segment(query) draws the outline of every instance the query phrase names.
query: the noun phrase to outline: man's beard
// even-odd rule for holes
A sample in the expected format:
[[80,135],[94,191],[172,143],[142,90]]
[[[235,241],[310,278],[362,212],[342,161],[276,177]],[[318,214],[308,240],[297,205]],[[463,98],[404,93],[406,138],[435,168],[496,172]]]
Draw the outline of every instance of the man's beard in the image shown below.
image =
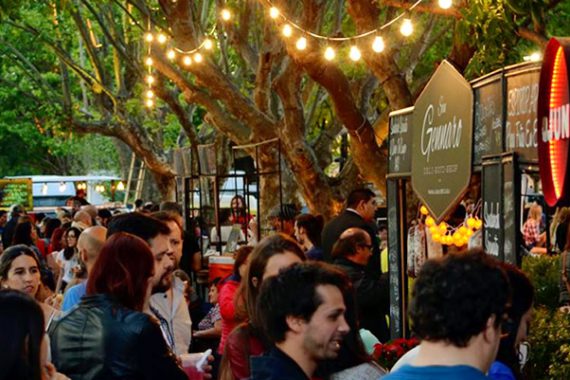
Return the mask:
[[166,273],[161,278],[158,284],[154,285],[152,289],[152,294],[161,293],[163,293],[167,291],[171,288],[172,284],[172,271],[170,271]]

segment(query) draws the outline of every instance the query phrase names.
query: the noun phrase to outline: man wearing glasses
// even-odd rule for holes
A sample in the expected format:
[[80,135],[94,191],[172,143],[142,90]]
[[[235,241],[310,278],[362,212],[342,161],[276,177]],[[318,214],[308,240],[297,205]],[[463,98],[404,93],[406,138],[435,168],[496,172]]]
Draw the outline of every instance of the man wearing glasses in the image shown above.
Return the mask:
[[390,339],[386,318],[389,311],[389,286],[387,274],[381,275],[366,269],[372,254],[373,245],[369,234],[364,229],[352,227],[342,233],[332,250],[333,263],[346,273],[353,284],[356,294],[356,300],[361,328],[367,329],[383,343]]

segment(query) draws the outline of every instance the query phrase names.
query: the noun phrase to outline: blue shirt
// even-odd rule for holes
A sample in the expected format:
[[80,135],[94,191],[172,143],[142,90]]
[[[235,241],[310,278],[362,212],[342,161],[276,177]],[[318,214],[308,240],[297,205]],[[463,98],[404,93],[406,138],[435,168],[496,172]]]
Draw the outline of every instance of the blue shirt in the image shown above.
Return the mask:
[[494,361],[492,364],[488,374],[488,378],[495,380],[516,380],[512,370],[506,365],[498,361]]
[[382,378],[382,380],[455,380],[459,379],[464,380],[488,380],[488,377],[481,371],[473,367],[465,365],[449,366],[419,366],[403,365],[402,367]]
[[74,306],[79,303],[80,299],[86,294],[86,288],[87,282],[85,281],[73,286],[66,291],[64,297],[61,309],[62,312],[66,312],[70,310]]

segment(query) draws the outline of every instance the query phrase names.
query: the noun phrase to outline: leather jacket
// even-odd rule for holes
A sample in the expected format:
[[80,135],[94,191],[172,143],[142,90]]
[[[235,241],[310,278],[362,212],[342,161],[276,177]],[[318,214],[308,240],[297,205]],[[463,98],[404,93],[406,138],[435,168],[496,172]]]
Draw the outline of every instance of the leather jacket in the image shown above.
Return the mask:
[[49,331],[51,346],[52,362],[59,371],[74,380],[92,380],[103,379],[107,380],[162,379],[187,380],[187,376],[177,363],[176,358],[167,346],[157,322],[147,315],[121,306],[107,295],[84,296],[78,305],[51,324]]

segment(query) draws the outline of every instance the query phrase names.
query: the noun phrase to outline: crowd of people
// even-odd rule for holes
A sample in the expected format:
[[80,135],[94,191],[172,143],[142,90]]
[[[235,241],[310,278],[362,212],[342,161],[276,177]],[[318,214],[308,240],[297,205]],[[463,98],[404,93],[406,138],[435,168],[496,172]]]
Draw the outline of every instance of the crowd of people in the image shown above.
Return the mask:
[[[157,209],[140,205],[136,211],[114,215],[81,203],[55,217],[37,221],[16,206],[2,226],[3,251],[0,255],[0,322],[0,341],[8,347],[9,355],[0,355],[0,379],[217,379],[226,380],[382,378],[407,379],[486,378],[486,372],[493,379],[520,379],[519,347],[525,339],[532,313],[533,287],[519,269],[499,263],[479,249],[426,261],[415,283],[410,315],[413,332],[422,343],[389,374],[371,359],[373,343],[389,341],[389,287],[387,273],[381,270],[381,248],[386,248],[375,221],[376,195],[368,189],[356,189],[348,196],[345,210],[326,224],[320,215],[299,214],[294,207],[282,206],[269,214],[274,233],[241,246],[235,253],[232,274],[209,281],[207,300],[196,288],[196,275],[203,265],[199,241],[202,231],[184,229],[179,205],[166,201]],[[245,213],[232,214],[233,221],[247,229],[253,220]]]

